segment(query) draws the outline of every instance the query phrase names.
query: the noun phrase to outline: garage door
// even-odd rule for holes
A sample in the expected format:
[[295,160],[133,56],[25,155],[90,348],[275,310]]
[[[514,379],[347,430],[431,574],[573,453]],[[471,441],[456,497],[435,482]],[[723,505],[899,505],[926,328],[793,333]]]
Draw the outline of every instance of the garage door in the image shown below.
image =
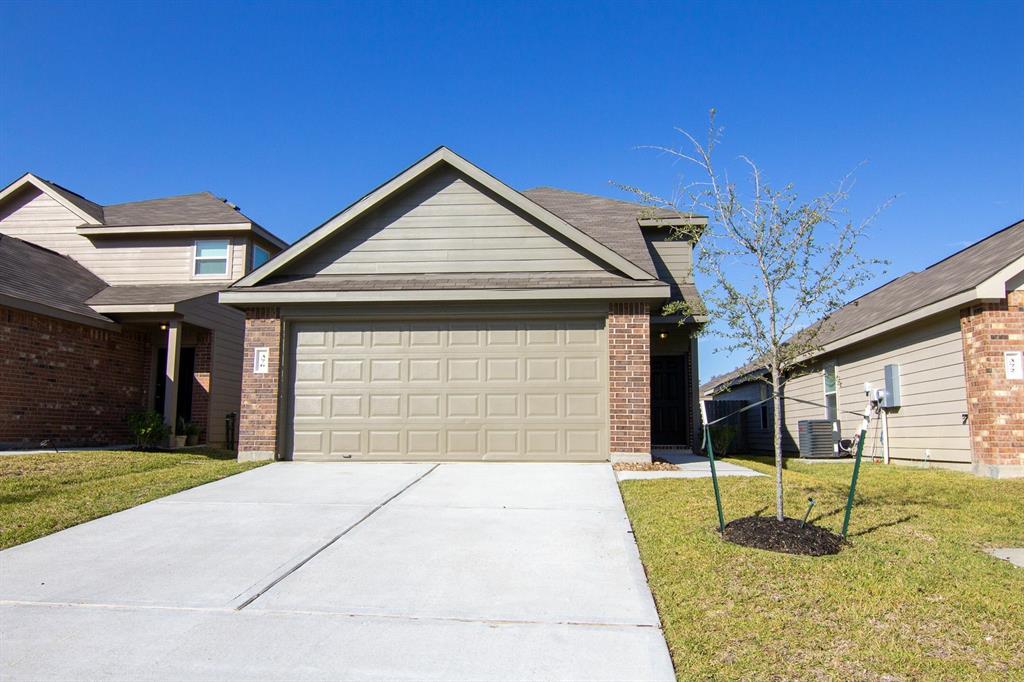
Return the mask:
[[525,320],[421,321],[402,323],[386,321],[294,323],[291,327],[290,447],[294,460],[360,459],[479,460],[607,460],[607,357],[603,319],[563,320]]

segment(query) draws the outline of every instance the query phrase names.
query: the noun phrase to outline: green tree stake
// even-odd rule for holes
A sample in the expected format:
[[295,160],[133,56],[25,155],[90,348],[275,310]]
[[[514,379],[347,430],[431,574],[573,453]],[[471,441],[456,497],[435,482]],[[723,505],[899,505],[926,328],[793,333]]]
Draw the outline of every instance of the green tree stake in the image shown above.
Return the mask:
[[704,435],[707,455],[709,459],[711,473],[717,509],[720,531],[724,533],[725,524],[722,504],[718,481],[717,477],[715,461],[709,426],[705,425],[704,430]]
[[867,434],[870,416],[874,407],[870,402],[864,413],[861,429],[856,450],[855,461],[843,522],[841,537],[846,538],[852,509],[862,456],[864,444]]

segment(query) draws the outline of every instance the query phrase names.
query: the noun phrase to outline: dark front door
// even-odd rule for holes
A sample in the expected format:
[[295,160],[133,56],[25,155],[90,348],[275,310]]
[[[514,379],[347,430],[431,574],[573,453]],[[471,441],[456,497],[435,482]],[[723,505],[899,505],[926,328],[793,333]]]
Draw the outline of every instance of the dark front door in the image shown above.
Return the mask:
[[690,381],[687,375],[687,355],[677,355],[673,356],[652,356],[651,361],[651,430],[652,446],[689,446],[688,407],[687,401]]
[[[195,348],[183,348],[180,350],[178,391],[177,396],[177,416],[187,422],[191,421],[192,403],[192,388],[195,359]],[[163,348],[157,350],[157,372],[154,399],[154,409],[163,416],[164,407],[166,380],[166,370],[167,350]]]

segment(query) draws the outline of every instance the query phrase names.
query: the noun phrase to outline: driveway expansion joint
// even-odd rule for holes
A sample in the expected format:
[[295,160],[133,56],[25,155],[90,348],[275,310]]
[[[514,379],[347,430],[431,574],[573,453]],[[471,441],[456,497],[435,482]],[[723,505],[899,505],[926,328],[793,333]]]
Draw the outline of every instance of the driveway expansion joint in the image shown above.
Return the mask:
[[252,596],[236,607],[235,611],[241,611],[258,599],[332,545],[368,519],[385,506],[414,486],[439,467],[439,462],[420,475],[382,502],[373,508],[354,523],[345,528],[342,532],[336,535],[271,582]]

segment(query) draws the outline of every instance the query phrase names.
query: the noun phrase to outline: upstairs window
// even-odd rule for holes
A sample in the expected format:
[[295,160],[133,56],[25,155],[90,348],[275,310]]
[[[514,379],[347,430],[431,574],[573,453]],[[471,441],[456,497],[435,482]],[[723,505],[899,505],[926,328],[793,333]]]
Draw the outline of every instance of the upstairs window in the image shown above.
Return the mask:
[[836,385],[836,368],[833,363],[824,367],[823,374],[824,397],[825,411],[825,418],[831,421],[836,421],[838,418],[838,407]]
[[251,269],[254,270],[260,267],[270,259],[270,255],[269,251],[254,244],[252,248],[251,265]]
[[198,240],[195,244],[195,250],[193,274],[200,277],[228,276],[228,258],[229,240],[223,239],[221,240]]

